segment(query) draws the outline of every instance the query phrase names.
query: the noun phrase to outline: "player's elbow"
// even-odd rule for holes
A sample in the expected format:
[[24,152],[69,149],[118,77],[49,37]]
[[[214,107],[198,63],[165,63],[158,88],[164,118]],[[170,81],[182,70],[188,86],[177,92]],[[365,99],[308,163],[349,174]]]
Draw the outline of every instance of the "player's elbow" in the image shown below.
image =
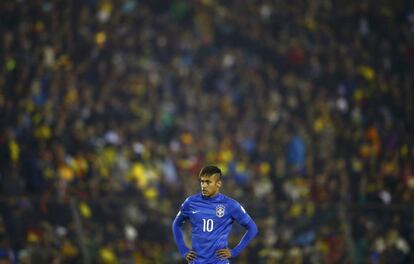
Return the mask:
[[252,237],[255,237],[258,233],[259,231],[257,226],[255,222],[253,220],[251,221],[250,222],[248,226],[248,231],[252,233]]
[[257,226],[254,222],[254,236],[256,236],[257,235],[259,231]]

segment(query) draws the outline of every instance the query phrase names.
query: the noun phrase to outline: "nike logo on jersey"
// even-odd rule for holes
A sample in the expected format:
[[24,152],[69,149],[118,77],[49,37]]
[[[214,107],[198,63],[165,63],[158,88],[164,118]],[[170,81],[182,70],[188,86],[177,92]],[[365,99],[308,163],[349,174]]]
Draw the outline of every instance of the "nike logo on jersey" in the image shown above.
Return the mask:
[[197,209],[196,211],[192,211],[193,214],[195,214],[199,212]]

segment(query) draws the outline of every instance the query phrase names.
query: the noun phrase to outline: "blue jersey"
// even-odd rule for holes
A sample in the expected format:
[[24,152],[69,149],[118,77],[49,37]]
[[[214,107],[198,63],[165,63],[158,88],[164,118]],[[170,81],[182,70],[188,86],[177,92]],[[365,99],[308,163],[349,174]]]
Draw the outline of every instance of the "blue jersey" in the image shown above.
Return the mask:
[[228,247],[228,237],[230,233],[233,221],[235,221],[241,225],[247,226],[252,219],[246,212],[244,208],[236,201],[220,193],[212,198],[204,197],[200,194],[198,194],[188,197],[182,205],[178,214],[175,220],[178,223],[182,224],[186,221],[190,221],[192,228],[192,250],[196,252],[198,258],[191,264],[224,264],[229,263],[229,260],[220,260],[216,255],[216,251],[220,249],[224,249]]

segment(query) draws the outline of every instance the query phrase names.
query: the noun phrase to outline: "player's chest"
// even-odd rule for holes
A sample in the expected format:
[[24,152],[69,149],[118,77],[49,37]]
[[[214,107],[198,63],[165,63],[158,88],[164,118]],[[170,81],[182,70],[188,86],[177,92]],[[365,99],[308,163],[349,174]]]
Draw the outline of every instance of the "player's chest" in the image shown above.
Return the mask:
[[224,220],[229,218],[230,216],[230,212],[225,203],[217,203],[211,204],[199,203],[195,203],[190,206],[190,218],[194,220],[201,219],[207,219]]

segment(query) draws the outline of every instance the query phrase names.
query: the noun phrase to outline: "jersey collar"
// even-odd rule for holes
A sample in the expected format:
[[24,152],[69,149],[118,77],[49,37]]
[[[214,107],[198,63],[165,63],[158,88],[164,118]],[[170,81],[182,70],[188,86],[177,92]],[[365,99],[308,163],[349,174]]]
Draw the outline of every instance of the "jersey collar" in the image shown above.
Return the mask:
[[215,196],[213,197],[207,197],[203,196],[200,192],[200,194],[203,200],[206,200],[213,201],[221,199],[222,195],[223,194],[219,193]]

